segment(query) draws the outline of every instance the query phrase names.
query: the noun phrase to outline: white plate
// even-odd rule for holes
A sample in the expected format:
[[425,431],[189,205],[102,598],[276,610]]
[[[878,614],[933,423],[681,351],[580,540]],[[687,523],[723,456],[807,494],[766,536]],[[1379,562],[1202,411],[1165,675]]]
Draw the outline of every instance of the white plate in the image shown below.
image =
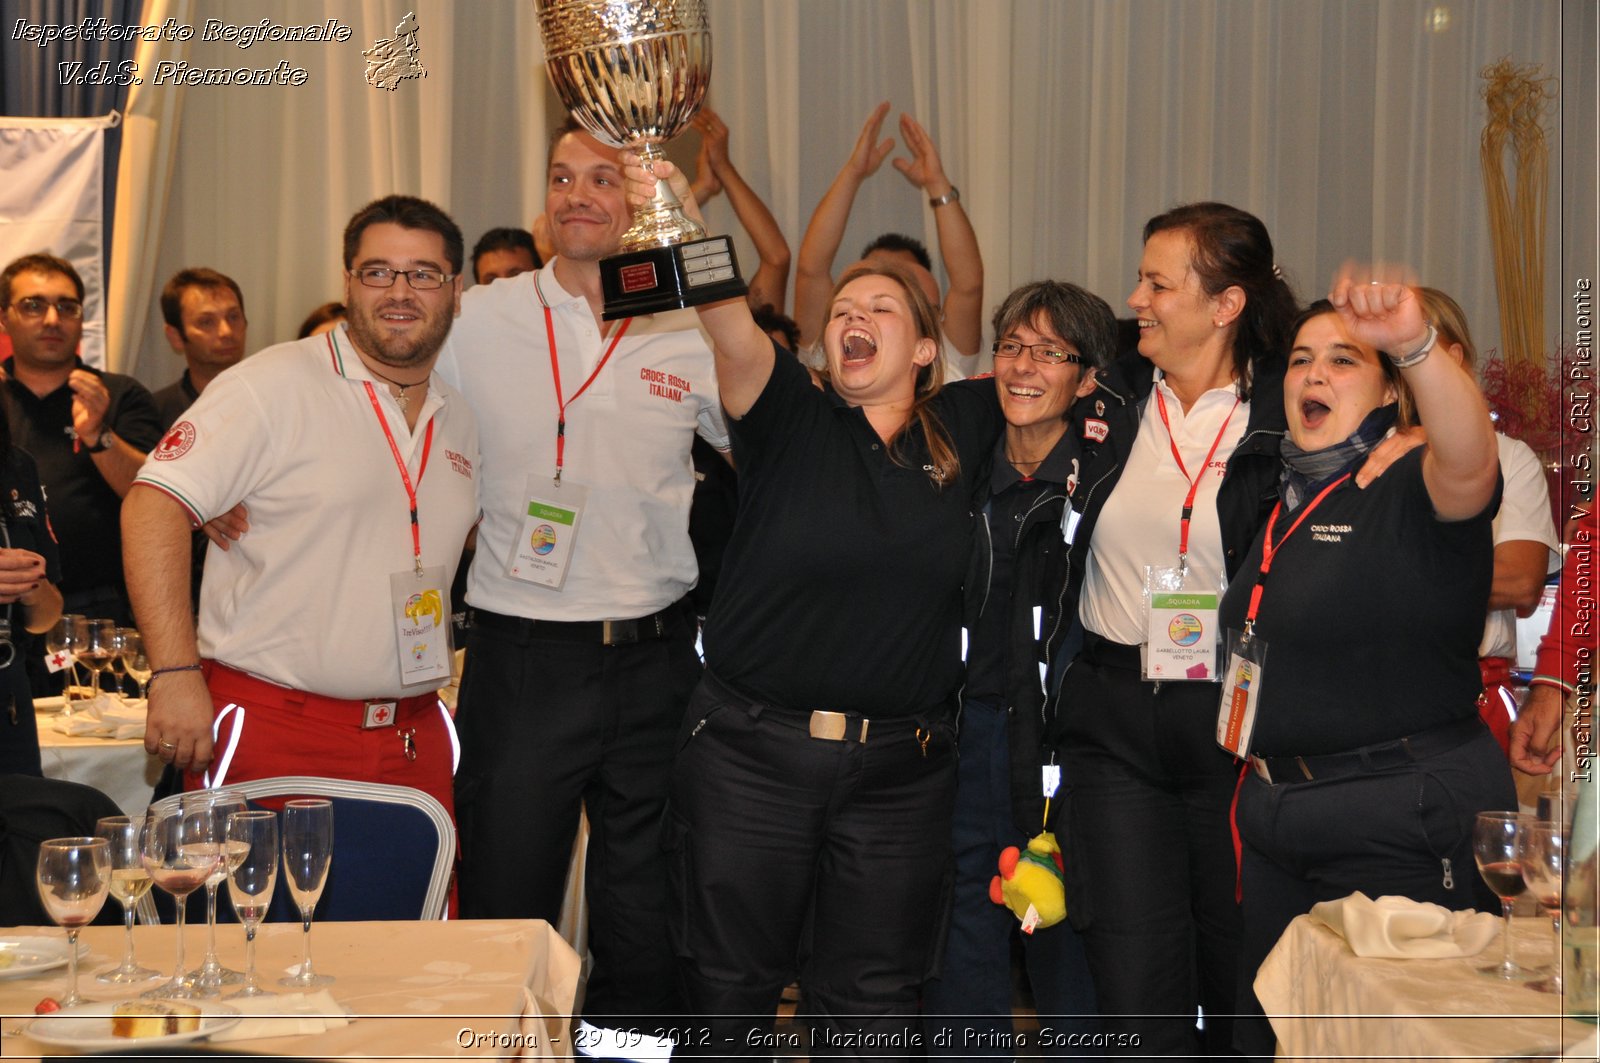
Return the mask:
[[[48,971],[66,965],[69,953],[66,941],[62,938],[35,936],[8,937],[0,937],[0,979],[24,977]],[[80,957],[82,954],[82,943],[80,943]]]
[[45,1044],[83,1049],[143,1049],[198,1040],[230,1028],[242,1021],[240,1013],[229,1005],[207,1002],[188,1002],[202,1011],[200,1025],[196,1031],[146,1038],[114,1037],[111,1032],[111,1014],[116,1002],[95,1002],[67,1009],[35,1019],[24,1029],[28,1037]]

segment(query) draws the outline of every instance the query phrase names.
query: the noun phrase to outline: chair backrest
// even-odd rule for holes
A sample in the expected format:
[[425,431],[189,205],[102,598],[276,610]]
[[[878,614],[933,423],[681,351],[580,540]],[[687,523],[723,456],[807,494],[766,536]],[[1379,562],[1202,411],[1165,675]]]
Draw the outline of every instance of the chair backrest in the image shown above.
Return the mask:
[[[444,919],[456,846],[456,831],[448,813],[435,798],[417,789],[394,785],[306,776],[287,776],[228,783],[226,789],[239,792],[253,805],[279,810],[288,799],[325,797],[334,803],[334,849],[326,886],[316,908],[316,919],[347,920]],[[270,921],[291,921],[300,919],[281,876],[266,918]],[[232,915],[225,897],[219,897],[219,918],[228,919]]]

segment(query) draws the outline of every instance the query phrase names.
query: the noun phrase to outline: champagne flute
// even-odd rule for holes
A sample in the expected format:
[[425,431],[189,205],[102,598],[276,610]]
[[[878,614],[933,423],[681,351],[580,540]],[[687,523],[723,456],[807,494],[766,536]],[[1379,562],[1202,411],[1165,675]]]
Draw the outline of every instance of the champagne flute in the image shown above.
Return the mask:
[[221,986],[240,984],[245,980],[241,973],[221,965],[216,955],[216,918],[218,889],[233,867],[243,860],[248,850],[245,843],[228,839],[226,835],[227,819],[233,813],[245,811],[248,806],[244,797],[233,790],[202,790],[182,794],[180,799],[183,809],[209,809],[213,814],[210,822],[212,834],[208,841],[216,844],[222,857],[205,882],[207,901],[207,950],[201,966],[188,976],[206,996],[217,996]]
[[226,832],[229,845],[240,844],[249,847],[240,861],[231,867],[228,874],[229,896],[236,914],[245,928],[247,957],[243,988],[232,996],[245,997],[276,995],[260,986],[256,972],[255,943],[257,930],[270,904],[276,882],[279,853],[277,816],[271,811],[240,811],[228,816]]
[[186,983],[184,967],[184,935],[187,897],[202,885],[221,861],[221,852],[214,826],[215,812],[209,807],[197,808],[176,803],[151,805],[141,829],[141,858],[155,886],[169,893],[175,899],[177,935],[176,959],[173,979],[142,995],[146,997],[189,999],[203,995]]
[[40,844],[36,869],[36,881],[42,902],[51,919],[66,929],[68,946],[68,992],[59,1002],[63,1008],[85,1003],[77,988],[78,935],[80,928],[94,919],[104,905],[110,883],[110,864],[109,843],[103,838],[74,837],[44,841]]
[[110,662],[110,668],[115,680],[113,692],[117,698],[125,700],[124,685],[128,672],[126,660],[128,636],[136,634],[135,629],[126,627],[116,627],[115,632],[115,653]]
[[142,638],[136,629],[123,629],[122,642],[123,648],[122,659],[127,672],[137,682],[140,699],[147,699],[147,687],[152,675],[152,668],[142,645]]
[[1476,968],[1477,973],[1506,980],[1521,981],[1532,977],[1532,972],[1512,961],[1512,901],[1527,888],[1518,858],[1517,838],[1522,817],[1518,812],[1486,811],[1477,813],[1473,834],[1474,857],[1481,876],[1501,902],[1503,921],[1503,958],[1498,965]]
[[324,799],[289,800],[284,806],[281,831],[284,870],[291,894],[301,913],[303,954],[298,973],[280,979],[278,984],[299,988],[320,986],[334,982],[332,977],[314,973],[309,942],[312,914],[324,888],[331,860],[333,840],[333,811],[331,801]]
[[101,675],[108,670],[112,660],[118,653],[115,620],[98,618],[89,620],[90,629],[88,645],[83,655],[88,661],[94,673],[93,686],[93,696],[98,697],[101,693]]
[[96,976],[96,982],[110,984],[125,984],[147,980],[158,976],[159,971],[139,965],[135,960],[134,941],[135,906],[151,889],[151,879],[141,860],[139,839],[142,817],[114,816],[98,819],[95,829],[96,837],[107,839],[111,864],[109,893],[123,906],[126,935],[124,955],[120,965],[103,971]]
[[1517,848],[1524,879],[1539,906],[1552,921],[1556,941],[1555,960],[1546,977],[1530,983],[1528,988],[1541,992],[1562,994],[1561,947],[1562,867],[1567,840],[1559,822],[1535,820],[1524,823],[1518,831]]

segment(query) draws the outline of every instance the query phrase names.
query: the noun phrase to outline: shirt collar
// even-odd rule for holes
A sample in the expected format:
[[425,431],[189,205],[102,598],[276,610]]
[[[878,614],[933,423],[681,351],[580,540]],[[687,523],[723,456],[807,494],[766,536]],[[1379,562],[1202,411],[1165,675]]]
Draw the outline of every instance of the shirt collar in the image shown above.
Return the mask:
[[1006,442],[1004,433],[997,442],[992,463],[990,488],[992,495],[998,495],[1009,488],[1026,480],[1046,483],[1064,487],[1072,473],[1072,453],[1074,446],[1070,424],[1040,465],[1032,477],[1024,477],[1006,457]]

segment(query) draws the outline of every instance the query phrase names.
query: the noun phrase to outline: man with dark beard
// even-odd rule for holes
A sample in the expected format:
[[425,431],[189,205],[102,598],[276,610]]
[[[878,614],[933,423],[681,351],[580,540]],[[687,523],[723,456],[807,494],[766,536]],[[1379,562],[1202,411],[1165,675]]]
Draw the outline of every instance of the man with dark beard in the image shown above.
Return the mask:
[[[186,771],[186,789],[289,773],[413,785],[452,807],[454,733],[435,692],[450,676],[448,590],[465,539],[476,519],[477,424],[462,397],[431,370],[459,306],[463,242],[457,225],[431,202],[391,195],[360,210],[345,229],[344,244],[348,322],[332,332],[269,348],[215,380],[155,449],[123,506],[125,564],[134,608],[153,669],[145,748]],[[197,632],[187,606],[189,530],[241,504],[248,510],[249,531],[229,548],[208,551]]]

